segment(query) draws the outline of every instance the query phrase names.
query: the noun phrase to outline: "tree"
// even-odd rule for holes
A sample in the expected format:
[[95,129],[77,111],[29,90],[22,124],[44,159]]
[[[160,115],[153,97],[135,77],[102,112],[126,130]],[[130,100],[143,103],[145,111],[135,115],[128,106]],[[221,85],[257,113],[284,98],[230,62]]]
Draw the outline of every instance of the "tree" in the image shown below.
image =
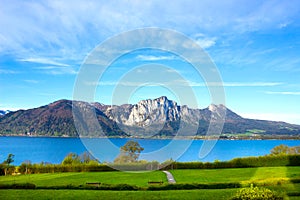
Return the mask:
[[141,147],[138,142],[131,140],[129,141],[127,141],[125,145],[120,148],[120,153],[116,159],[113,161],[116,163],[127,163],[136,162],[138,159],[141,152],[142,151],[145,149]]
[[300,147],[298,146],[294,147],[290,147],[286,145],[280,144],[282,145],[275,146],[271,151],[271,155],[293,155],[300,154]]
[[70,165],[79,164],[81,163],[80,160],[79,156],[77,154],[73,153],[69,153],[64,159],[62,162],[63,165]]
[[10,153],[7,158],[3,163],[5,165],[4,172],[5,176],[6,176],[9,170],[10,166],[10,164],[14,162],[13,157],[14,159],[14,154],[12,154]]
[[12,154],[10,153],[7,158],[4,162],[4,164],[7,164],[8,166],[15,161],[12,159],[14,158],[14,154]]

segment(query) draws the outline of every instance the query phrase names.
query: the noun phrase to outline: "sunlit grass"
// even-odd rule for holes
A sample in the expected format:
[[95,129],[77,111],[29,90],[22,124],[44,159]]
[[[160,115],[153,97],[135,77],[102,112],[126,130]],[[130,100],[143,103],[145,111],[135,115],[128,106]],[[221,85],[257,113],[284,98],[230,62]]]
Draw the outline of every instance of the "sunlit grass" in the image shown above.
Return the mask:
[[254,181],[278,179],[300,178],[300,167],[262,167],[258,168],[244,168],[222,169],[197,169],[175,170],[171,170],[177,183],[211,183],[218,182],[216,183],[237,182],[247,182]]

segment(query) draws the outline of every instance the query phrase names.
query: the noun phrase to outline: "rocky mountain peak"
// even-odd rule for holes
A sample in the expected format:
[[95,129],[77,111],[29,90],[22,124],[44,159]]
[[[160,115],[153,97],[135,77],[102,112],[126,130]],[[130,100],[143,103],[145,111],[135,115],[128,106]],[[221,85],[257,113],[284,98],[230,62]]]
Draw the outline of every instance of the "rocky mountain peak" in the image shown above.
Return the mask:
[[217,104],[219,105],[214,104],[210,104],[208,107],[208,110],[212,112],[217,112],[219,110],[227,110],[226,106],[225,106],[222,104]]
[[[179,129],[186,136],[193,136],[196,132],[200,135],[205,135],[211,122],[219,120],[224,117],[224,112],[226,112],[225,123],[223,127],[223,133],[245,133],[254,130],[258,130],[258,133],[269,134],[288,135],[300,135],[300,125],[293,125],[282,122],[278,122],[248,119],[243,118],[223,105],[210,104],[206,109],[196,109],[178,105],[175,101],[169,100],[166,96],[158,97],[160,98],[143,100],[135,104],[111,105],[107,105],[99,103],[90,103],[78,101],[61,100],[36,108],[25,110],[21,110],[0,116],[0,135],[12,134],[19,135],[26,134],[35,135],[60,136],[66,134],[69,136],[77,136],[77,132],[74,122],[74,107],[95,111],[95,115],[102,129],[106,135],[113,136],[125,136],[146,137],[173,136],[177,134]],[[100,136],[94,127],[94,120],[91,121],[88,114],[87,121],[82,124],[82,128],[84,136]],[[82,113],[78,112],[79,120]]]

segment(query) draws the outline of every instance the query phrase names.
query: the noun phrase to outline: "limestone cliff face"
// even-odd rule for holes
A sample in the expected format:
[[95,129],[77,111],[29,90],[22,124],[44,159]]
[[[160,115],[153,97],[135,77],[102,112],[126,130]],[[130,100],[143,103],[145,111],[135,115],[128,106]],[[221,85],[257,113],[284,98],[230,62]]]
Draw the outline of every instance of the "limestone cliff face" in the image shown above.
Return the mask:
[[107,106],[99,107],[110,119],[120,124],[131,126],[137,126],[144,127],[149,126],[153,124],[159,124],[169,122],[173,122],[180,121],[188,123],[192,125],[197,125],[200,120],[204,120],[209,121],[211,118],[217,120],[221,115],[227,111],[226,107],[222,105],[211,105],[207,108],[203,109],[192,109],[185,105],[181,106],[178,105],[177,102],[170,100],[167,97],[163,96],[156,99],[151,99],[143,100],[133,105],[129,104],[125,104],[120,106]]
[[152,99],[143,100],[134,105],[127,104],[119,106],[114,106],[108,107],[103,111],[109,118],[117,122],[117,123],[129,126],[135,126],[146,127],[155,124],[159,124],[164,123],[168,121],[175,121],[180,120],[180,108],[175,101],[169,100],[164,96],[159,98],[151,100]]

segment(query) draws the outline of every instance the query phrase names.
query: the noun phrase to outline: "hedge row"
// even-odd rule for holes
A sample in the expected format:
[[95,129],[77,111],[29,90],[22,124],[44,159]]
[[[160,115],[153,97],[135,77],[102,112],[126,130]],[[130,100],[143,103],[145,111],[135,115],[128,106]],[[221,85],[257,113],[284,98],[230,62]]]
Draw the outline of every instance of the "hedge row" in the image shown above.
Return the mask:
[[[144,162],[121,164],[99,164],[95,163],[91,164],[87,164],[83,163],[79,164],[72,164],[68,165],[60,164],[28,164],[24,163],[17,167],[11,166],[6,170],[9,175],[15,171],[22,174],[51,173],[62,172],[88,172],[111,171],[121,170],[124,171],[133,171],[152,170],[156,170],[160,169],[164,170],[175,169],[207,169],[230,168],[239,168],[260,167],[283,166],[300,166],[300,155],[292,155],[272,156],[268,155],[266,156],[254,157],[238,158],[228,161],[202,162],[174,162],[168,161],[164,163],[152,162]],[[4,175],[5,165],[0,166],[0,174]]]
[[300,166],[300,155],[286,155],[276,156],[266,155],[268,156],[250,157],[242,158],[238,158],[228,161],[203,162],[175,162],[161,169],[167,170],[170,169],[208,169],[229,168],[240,168],[259,167],[263,167],[284,166]]

